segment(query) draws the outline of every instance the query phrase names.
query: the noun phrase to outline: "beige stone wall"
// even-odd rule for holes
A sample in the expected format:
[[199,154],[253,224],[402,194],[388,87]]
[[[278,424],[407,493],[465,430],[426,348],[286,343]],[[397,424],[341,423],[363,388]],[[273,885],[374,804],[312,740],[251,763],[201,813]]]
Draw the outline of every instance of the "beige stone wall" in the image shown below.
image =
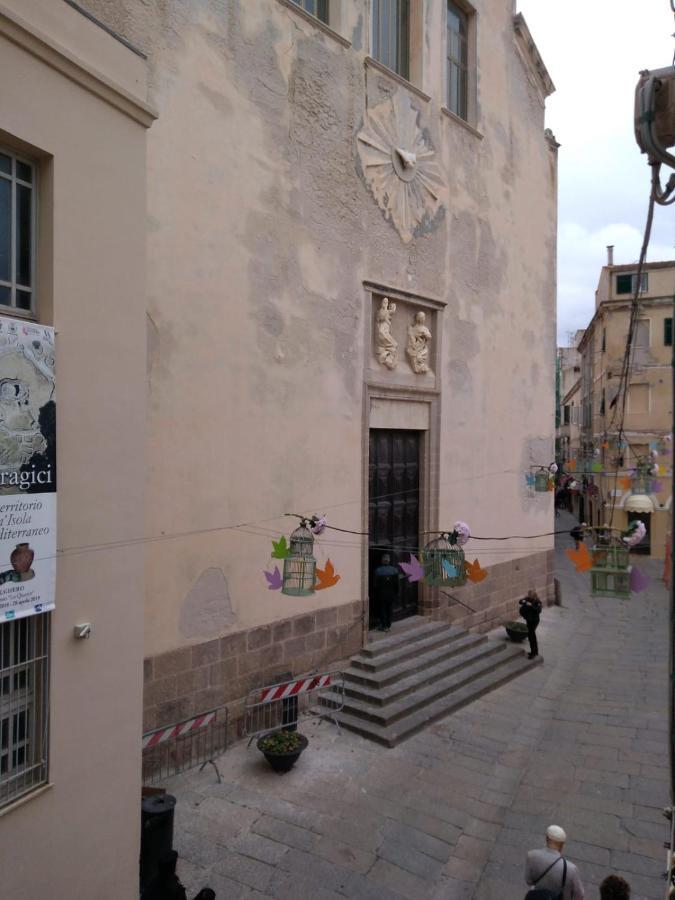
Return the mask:
[[[221,4],[87,0],[89,8],[144,49],[149,58],[152,100],[162,113],[149,142],[149,339],[148,534],[176,538],[149,544],[147,555],[146,653],[152,656],[286,618],[362,601],[365,546],[360,538],[328,533],[316,543],[320,565],[330,556],[342,578],[336,587],[309,598],[289,598],[267,589],[262,570],[270,567],[271,538],[291,529],[284,512],[325,513],[333,525],[364,531],[365,386],[372,329],[370,297],[364,281],[403,292],[439,302],[437,416],[431,420],[433,452],[424,465],[436,474],[436,490],[425,514],[430,527],[444,527],[463,517],[481,534],[538,533],[551,529],[552,497],[527,494],[523,475],[531,463],[550,462],[553,452],[556,155],[544,136],[543,91],[530,56],[516,44],[511,0],[477,2],[476,61],[472,129],[444,113],[440,4],[418,4],[414,18],[420,29],[410,87],[370,63],[368,4],[363,0],[342,0],[336,38],[280,0],[230,0]],[[383,216],[363,179],[355,141],[368,110],[395,94],[413,106],[442,171],[441,209],[407,244]],[[535,548],[522,544],[475,547],[485,565],[528,555]]]
[[[130,91],[141,88],[142,60],[65,4],[1,0],[0,15],[0,143],[31,157],[37,162],[40,242],[38,250],[39,320],[56,328],[58,504],[58,547],[56,608],[52,615],[49,788],[0,813],[2,896],[66,898],[86,896],[112,900],[136,894],[138,873],[143,601],[143,551],[131,542],[112,549],[109,544],[143,535],[145,392],[145,127],[152,118]],[[94,630],[90,640],[75,642],[73,625],[91,621]]]

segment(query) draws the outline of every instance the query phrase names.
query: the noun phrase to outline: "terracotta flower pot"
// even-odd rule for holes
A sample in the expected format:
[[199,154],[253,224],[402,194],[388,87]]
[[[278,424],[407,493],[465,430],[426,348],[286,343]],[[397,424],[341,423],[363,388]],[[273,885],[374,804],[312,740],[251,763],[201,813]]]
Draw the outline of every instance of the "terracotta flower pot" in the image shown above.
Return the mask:
[[10,560],[14,570],[21,574],[25,574],[30,570],[34,557],[34,552],[28,543],[19,543],[11,553]]

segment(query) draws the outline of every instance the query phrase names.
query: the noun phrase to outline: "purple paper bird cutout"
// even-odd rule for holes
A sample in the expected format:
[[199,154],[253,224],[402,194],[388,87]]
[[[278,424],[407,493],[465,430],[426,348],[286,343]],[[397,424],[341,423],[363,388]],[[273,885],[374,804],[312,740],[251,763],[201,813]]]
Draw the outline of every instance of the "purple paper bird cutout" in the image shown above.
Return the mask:
[[414,554],[410,554],[410,561],[407,563],[399,563],[399,566],[408,577],[408,582],[417,582],[423,579],[424,573],[424,569]]
[[633,592],[638,593],[646,589],[650,583],[650,578],[642,573],[637,567],[632,566],[630,574],[630,590]]
[[279,590],[282,586],[283,580],[278,566],[275,565],[274,572],[263,571],[266,579],[267,579],[269,590]]

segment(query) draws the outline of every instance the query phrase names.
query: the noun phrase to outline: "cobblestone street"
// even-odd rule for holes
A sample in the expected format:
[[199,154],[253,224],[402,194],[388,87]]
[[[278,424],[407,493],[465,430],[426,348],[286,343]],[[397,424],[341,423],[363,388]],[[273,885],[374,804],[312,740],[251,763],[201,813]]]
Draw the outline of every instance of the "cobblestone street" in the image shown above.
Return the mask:
[[[667,826],[660,809],[668,803],[667,682],[667,593],[660,578],[663,564],[636,558],[638,566],[653,578],[648,590],[627,600],[590,597],[588,573],[576,574],[562,551],[572,543],[563,535],[556,553],[563,605],[545,610],[538,635],[545,663],[450,717],[431,726],[394,749],[385,749],[327,723],[312,722],[301,726],[311,743],[294,770],[281,777],[273,772],[256,749],[238,742],[218,761],[224,782],[218,786],[212,769],[180,776],[166,785],[178,797],[174,843],[180,855],[179,873],[191,897],[201,885],[213,886],[219,900],[253,897],[378,900],[460,900],[522,900],[526,891],[523,875],[525,851],[543,845],[546,825],[561,824],[569,834],[566,855],[578,865],[588,898],[598,897],[597,885],[609,873],[622,874],[631,884],[634,898],[662,898]],[[555,527],[564,527],[572,519],[560,517]]]

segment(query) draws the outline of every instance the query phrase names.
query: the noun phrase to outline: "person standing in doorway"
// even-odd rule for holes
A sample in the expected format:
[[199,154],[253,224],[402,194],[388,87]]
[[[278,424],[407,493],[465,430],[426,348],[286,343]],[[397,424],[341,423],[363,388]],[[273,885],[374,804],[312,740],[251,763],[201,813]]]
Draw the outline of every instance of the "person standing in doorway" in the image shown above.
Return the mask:
[[520,615],[525,621],[527,625],[530,652],[527,659],[532,659],[538,656],[538,646],[536,634],[536,630],[539,624],[542,605],[535,591],[531,589],[528,592],[527,596],[520,601],[519,605]]
[[381,558],[380,564],[374,571],[374,591],[377,611],[380,623],[379,627],[380,631],[388,632],[391,627],[392,606],[395,599],[398,595],[399,577],[399,571],[391,562],[391,557],[390,553],[384,553]]

